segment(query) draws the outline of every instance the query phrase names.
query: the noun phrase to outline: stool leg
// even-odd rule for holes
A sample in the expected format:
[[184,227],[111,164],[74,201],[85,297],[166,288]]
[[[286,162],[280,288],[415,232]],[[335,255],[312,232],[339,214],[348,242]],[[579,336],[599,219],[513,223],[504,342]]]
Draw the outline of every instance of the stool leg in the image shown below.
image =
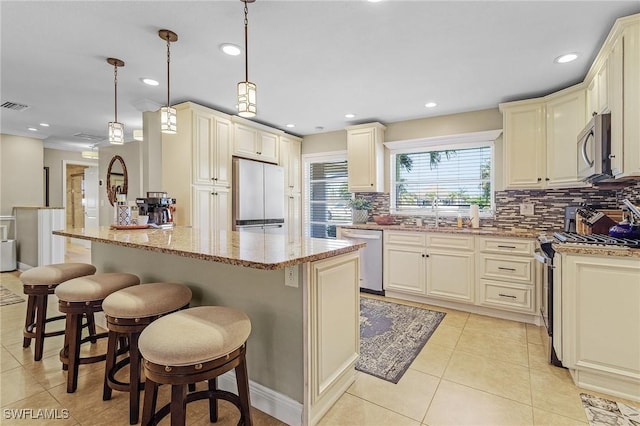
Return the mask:
[[170,404],[171,426],[184,426],[186,423],[186,402],[187,388],[185,384],[173,384],[171,388],[171,400]]
[[[31,332],[33,325],[35,322],[35,308],[36,310],[35,301],[37,296],[33,295],[28,296],[27,304],[25,321],[25,325],[24,332]],[[26,348],[30,346],[31,342],[31,337],[24,337],[23,342],[23,347]]]
[[[211,423],[217,422],[218,418],[218,400],[214,397],[209,397],[209,414]],[[208,391],[217,391],[217,376],[215,378],[208,380]]]
[[34,360],[39,361],[42,359],[43,351],[45,328],[47,313],[48,299],[48,295],[39,295],[36,300],[36,306],[35,319],[36,323],[35,328],[35,349]]
[[144,397],[143,410],[143,414],[142,418],[141,425],[146,426],[153,424],[151,420],[156,411],[156,407],[158,388],[159,385],[148,378],[146,378],[145,383]]
[[248,378],[245,355],[244,353],[239,356],[241,357],[240,364],[235,369],[238,392],[238,395],[240,399],[241,411],[242,417],[244,421],[243,424],[247,426],[252,426],[251,413],[251,406],[250,399]]
[[140,393],[139,389],[140,377],[141,359],[138,346],[139,333],[130,333],[129,340],[130,374],[129,385],[130,413],[130,424],[133,425],[138,422],[139,414],[139,407]]
[[[97,334],[96,331],[96,321],[94,317],[93,316],[93,312],[88,312],[90,313],[86,314],[87,318],[87,326],[89,329],[89,336],[94,336]],[[91,343],[95,343],[99,340],[94,337],[94,338],[90,339]]]
[[110,330],[108,335],[107,354],[105,369],[104,381],[103,388],[103,401],[110,400],[112,395],[112,389],[109,384],[109,378],[111,371],[115,365],[117,356],[116,355],[118,333],[114,331]]
[[67,385],[67,393],[73,393],[77,388],[79,366],[81,333],[82,328],[82,314],[75,313],[67,314],[65,334],[68,334],[68,343],[69,347],[68,352],[68,362]]

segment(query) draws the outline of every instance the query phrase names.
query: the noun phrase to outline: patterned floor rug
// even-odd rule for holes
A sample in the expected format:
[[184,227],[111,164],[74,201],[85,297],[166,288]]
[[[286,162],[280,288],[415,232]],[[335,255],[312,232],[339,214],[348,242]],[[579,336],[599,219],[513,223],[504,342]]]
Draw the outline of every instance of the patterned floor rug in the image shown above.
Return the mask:
[[640,410],[622,403],[583,393],[580,393],[582,403],[586,413],[590,426],[640,426]]
[[445,313],[362,297],[360,303],[360,357],[355,369],[391,382],[397,383],[433,333],[444,317]]
[[0,306],[2,306],[23,302],[25,301],[22,297],[15,294],[8,289],[0,285]]

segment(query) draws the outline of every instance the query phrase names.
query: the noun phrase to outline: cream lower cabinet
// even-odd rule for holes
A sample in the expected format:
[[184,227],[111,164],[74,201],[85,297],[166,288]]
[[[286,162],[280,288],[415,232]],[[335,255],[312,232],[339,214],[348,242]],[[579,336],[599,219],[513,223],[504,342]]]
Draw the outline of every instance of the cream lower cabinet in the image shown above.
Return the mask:
[[300,242],[302,235],[302,226],[301,203],[301,195],[298,193],[293,193],[285,195],[286,216],[285,223],[288,240],[290,242]]
[[561,253],[562,273],[561,277],[562,299],[562,362],[570,371],[575,382],[578,386],[607,393],[640,402],[640,259],[636,257],[605,257]]
[[199,186],[193,186],[192,191],[193,216],[192,221],[193,227],[200,229],[203,243],[209,245],[211,240],[207,241],[205,236],[209,236],[212,240],[218,242],[221,238],[225,237],[230,230],[231,216],[231,204],[230,199],[231,195],[229,189],[225,187]]
[[474,303],[475,277],[474,237],[464,236],[457,236],[442,234],[427,234],[426,275],[426,295],[430,297],[451,300],[466,303]]
[[426,291],[425,261],[426,251],[426,237],[425,233],[411,232],[384,231],[383,236],[383,277],[385,289],[395,291],[416,295],[425,295]]

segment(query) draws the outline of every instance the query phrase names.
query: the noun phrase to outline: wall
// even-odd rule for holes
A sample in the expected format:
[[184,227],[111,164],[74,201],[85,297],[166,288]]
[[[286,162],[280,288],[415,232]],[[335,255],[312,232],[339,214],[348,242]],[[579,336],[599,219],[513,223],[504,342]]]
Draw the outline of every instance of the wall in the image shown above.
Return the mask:
[[49,194],[50,206],[63,206],[63,194],[65,190],[63,187],[63,176],[64,172],[63,167],[64,161],[71,164],[93,165],[97,166],[99,161],[81,157],[81,152],[52,149],[44,148],[44,166],[49,167]]
[[2,134],[0,138],[0,215],[11,215],[13,206],[44,206],[43,161],[43,142],[38,139]]
[[128,189],[127,200],[131,203],[135,203],[135,199],[145,195],[142,189],[143,174],[142,161],[142,143],[138,141],[134,141],[120,145],[112,145],[100,147],[99,151],[100,155],[99,162],[99,178],[100,182],[99,193],[100,217],[99,221],[101,226],[107,226],[113,223],[113,219],[114,209],[108,200],[106,184],[108,167],[111,160],[116,154],[122,157],[126,165],[128,178]]

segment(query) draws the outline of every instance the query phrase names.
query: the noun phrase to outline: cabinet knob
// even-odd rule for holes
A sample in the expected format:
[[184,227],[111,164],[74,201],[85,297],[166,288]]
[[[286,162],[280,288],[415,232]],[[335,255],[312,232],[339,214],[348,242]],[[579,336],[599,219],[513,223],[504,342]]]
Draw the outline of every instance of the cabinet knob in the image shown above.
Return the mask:
[[369,185],[374,186],[374,184],[372,183]]
[[255,152],[259,155],[261,155],[261,152]]
[[540,182],[542,181],[542,178],[538,177],[540,178],[537,178],[537,181]]
[[216,192],[212,192],[211,195],[218,195],[218,193]]
[[549,181],[551,179],[547,177],[546,179],[545,177],[545,181]]
[[611,154],[607,157],[610,159],[616,158],[615,157],[615,155],[613,154]]

